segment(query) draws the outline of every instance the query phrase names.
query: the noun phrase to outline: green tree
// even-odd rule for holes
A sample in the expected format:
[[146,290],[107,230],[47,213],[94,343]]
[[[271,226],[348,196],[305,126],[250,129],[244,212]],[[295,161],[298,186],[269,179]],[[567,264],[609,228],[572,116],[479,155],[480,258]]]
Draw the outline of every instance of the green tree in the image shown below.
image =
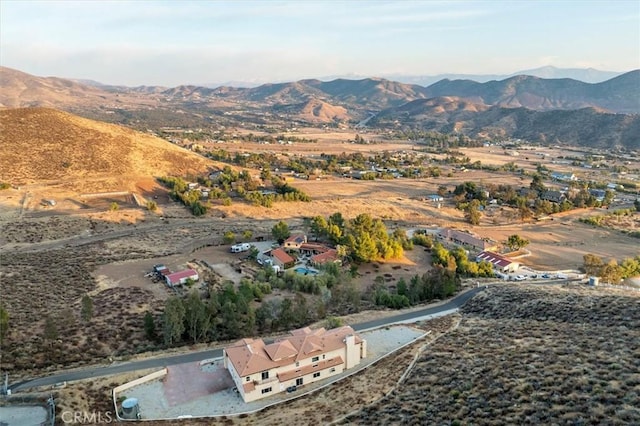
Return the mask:
[[180,299],[176,297],[171,297],[166,302],[163,317],[163,331],[165,344],[170,345],[180,341],[185,329],[185,309],[184,305]]
[[432,264],[445,267],[448,265],[451,254],[441,243],[437,242],[433,246],[431,251],[432,257]]
[[197,291],[191,291],[184,302],[186,330],[188,335],[192,340],[194,344],[204,339],[209,329],[211,322],[206,307]]
[[476,199],[472,199],[468,204],[466,211],[466,218],[469,223],[473,225],[479,225],[481,217],[480,206],[480,201]]
[[235,243],[236,239],[236,236],[234,232],[230,231],[226,231],[224,234],[223,239],[223,243],[226,244],[231,244]]
[[540,195],[545,192],[547,188],[546,188],[544,184],[542,175],[538,173],[534,174],[533,179],[530,185],[530,189],[534,190]]
[[522,222],[532,217],[533,214],[532,214],[531,210],[528,205],[528,200],[524,197],[517,197],[516,202],[517,207],[519,216]]
[[277,320],[278,327],[281,329],[288,329],[295,320],[295,315],[293,309],[293,304],[291,300],[286,298],[280,303],[280,311]]
[[250,259],[255,260],[257,259],[260,252],[258,248],[252,245],[249,250],[247,257]]
[[144,316],[144,326],[145,336],[150,340],[155,340],[156,338],[156,331],[154,318],[151,312],[147,311]]
[[361,232],[358,236],[354,238],[354,245],[351,249],[352,255],[356,261],[363,262],[369,262],[375,259],[378,255],[378,251],[376,243],[368,232]]
[[5,307],[0,305],[0,344],[3,342],[9,331],[9,327],[10,323],[9,320],[10,319],[9,312],[4,308]]
[[112,202],[110,205],[109,210],[111,211],[115,211],[119,210],[119,204],[116,202]]
[[49,341],[51,346],[54,341],[58,338],[59,334],[55,318],[48,316],[45,319],[45,321],[43,333],[43,337],[45,341]]
[[446,196],[448,192],[447,187],[443,185],[439,185],[437,190],[437,194],[442,197]]
[[603,266],[600,272],[600,276],[603,281],[613,284],[619,284],[622,279],[623,275],[623,269],[620,267],[615,259],[613,259]]
[[83,321],[88,322],[92,319],[94,311],[94,306],[92,298],[86,293],[81,300],[81,317]]
[[602,205],[608,206],[609,205],[612,203],[615,197],[615,192],[610,190],[606,190],[605,193],[605,195],[602,202]]
[[245,230],[242,235],[243,239],[246,241],[250,240],[252,238],[253,234],[254,233],[250,230]]
[[507,247],[512,251],[516,251],[520,249],[525,247],[530,244],[529,240],[523,238],[517,234],[514,234],[509,236],[506,243]]
[[620,266],[623,271],[623,278],[634,277],[640,275],[640,255],[636,257],[624,259]]
[[602,269],[604,265],[604,262],[602,258],[596,255],[588,253],[583,256],[583,267],[587,275],[595,276],[599,276]]
[[275,239],[281,244],[290,236],[290,231],[288,226],[286,222],[281,221],[274,225],[272,229],[272,234]]
[[344,321],[340,318],[334,316],[330,316],[326,318],[326,328],[328,329],[332,329],[336,328],[341,327],[344,325]]
[[329,226],[326,220],[323,216],[314,216],[311,220],[310,228],[315,240],[317,240],[327,234],[328,226]]
[[148,200],[150,201],[147,201],[146,206],[147,210],[152,211],[156,211],[158,207],[156,202],[152,200]]

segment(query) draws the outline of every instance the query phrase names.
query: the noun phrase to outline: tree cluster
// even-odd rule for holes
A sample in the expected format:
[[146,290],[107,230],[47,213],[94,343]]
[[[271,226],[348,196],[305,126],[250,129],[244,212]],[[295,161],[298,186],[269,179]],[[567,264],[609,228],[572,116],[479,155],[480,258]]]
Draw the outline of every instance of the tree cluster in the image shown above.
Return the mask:
[[603,282],[614,284],[618,284],[624,279],[640,275],[640,255],[633,258],[626,258],[620,263],[615,259],[610,259],[607,263],[599,256],[592,254],[585,254],[583,257],[583,269],[587,275],[600,277]]
[[357,262],[368,262],[379,259],[390,259],[402,257],[405,248],[411,248],[412,244],[403,232],[399,231],[389,234],[385,225],[380,219],[374,219],[366,212],[348,221],[344,219],[340,213],[335,213],[327,219],[322,216],[313,217],[310,224],[312,233],[316,239],[325,239],[336,245],[344,246],[346,251],[351,259]]

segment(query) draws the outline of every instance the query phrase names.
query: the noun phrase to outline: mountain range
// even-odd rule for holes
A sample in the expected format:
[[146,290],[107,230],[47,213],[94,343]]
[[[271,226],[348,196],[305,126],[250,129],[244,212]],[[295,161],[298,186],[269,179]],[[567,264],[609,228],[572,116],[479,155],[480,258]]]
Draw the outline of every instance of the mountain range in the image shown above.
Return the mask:
[[[518,71],[510,74],[456,74],[452,73],[432,75],[426,75],[388,74],[379,76],[387,79],[403,83],[427,86],[444,79],[456,80],[458,79],[473,80],[479,82],[487,82],[493,80],[501,80],[520,75],[528,75],[547,79],[554,78],[568,78],[589,83],[598,83],[615,77],[624,73],[622,72],[610,71],[605,71],[592,68],[560,68],[552,66],[544,66],[542,67]],[[255,81],[230,81],[219,83],[205,83],[200,85],[205,87],[214,88],[222,86],[228,86],[246,88],[256,87],[268,82],[265,81],[261,82]],[[320,77],[319,80],[328,81],[339,79],[359,80],[368,78],[372,76],[353,74],[347,74],[335,75]],[[90,80],[83,80],[92,84],[102,85],[101,84]]]
[[0,105],[7,107],[44,106],[59,108],[89,117],[148,128],[152,128],[160,123],[205,126],[215,124],[286,122],[318,124],[356,123],[373,115],[367,126],[458,131],[474,136],[495,137],[526,137],[534,141],[602,146],[638,147],[637,121],[640,113],[640,70],[631,71],[599,83],[591,83],[565,78],[548,79],[526,75],[484,82],[444,79],[426,87],[378,78],[369,78],[357,80],[341,79],[326,81],[311,79],[285,83],[265,84],[253,88],[186,86],[168,88],[153,86],[128,87],[100,85],[94,82],[81,82],[52,77],[37,77],[4,67],[0,71]]

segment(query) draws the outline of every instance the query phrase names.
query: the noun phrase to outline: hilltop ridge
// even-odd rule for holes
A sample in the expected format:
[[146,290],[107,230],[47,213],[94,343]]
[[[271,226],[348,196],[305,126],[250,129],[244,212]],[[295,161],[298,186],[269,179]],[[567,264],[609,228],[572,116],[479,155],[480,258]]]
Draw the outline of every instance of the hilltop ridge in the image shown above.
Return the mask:
[[82,118],[69,113],[47,108],[0,109],[0,140],[4,153],[0,158],[0,180],[16,184],[51,181],[103,179],[106,186],[111,188],[117,180],[116,187],[129,186],[139,177],[150,177],[171,174],[185,175],[190,172],[203,171],[212,165],[211,161],[159,138],[123,127]]

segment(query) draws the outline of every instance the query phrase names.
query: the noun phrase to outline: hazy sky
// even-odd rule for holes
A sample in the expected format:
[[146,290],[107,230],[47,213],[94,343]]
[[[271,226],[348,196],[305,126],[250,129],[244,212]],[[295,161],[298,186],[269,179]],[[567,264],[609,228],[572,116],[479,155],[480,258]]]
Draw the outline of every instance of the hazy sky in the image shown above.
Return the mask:
[[341,75],[373,76],[412,75],[434,75],[443,73],[502,74],[549,65],[566,68],[594,68],[611,71],[627,71],[640,68],[640,1],[521,0],[517,1],[268,1],[26,1],[0,0],[0,64],[36,75],[91,79],[110,84],[141,85],[166,85],[220,83],[232,81],[266,82]]

